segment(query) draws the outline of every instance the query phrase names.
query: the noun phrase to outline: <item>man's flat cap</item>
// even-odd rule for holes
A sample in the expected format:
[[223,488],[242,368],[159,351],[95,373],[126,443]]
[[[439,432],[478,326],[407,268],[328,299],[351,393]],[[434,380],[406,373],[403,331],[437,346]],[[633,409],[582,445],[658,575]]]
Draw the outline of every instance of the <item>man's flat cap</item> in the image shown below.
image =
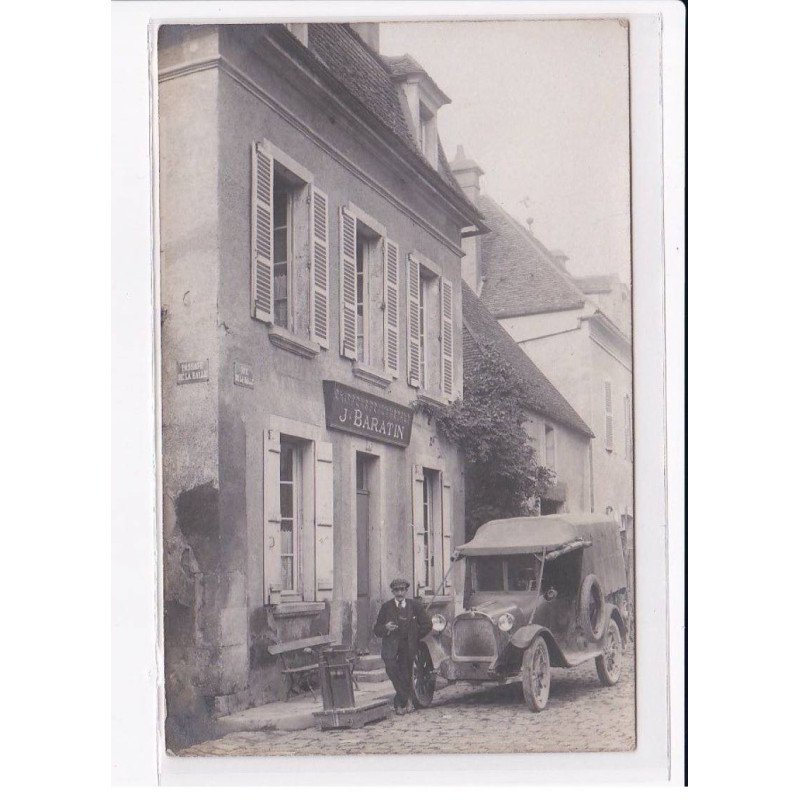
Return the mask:
[[402,578],[395,578],[390,584],[390,589],[394,590],[396,588],[409,588],[410,584],[406,579]]

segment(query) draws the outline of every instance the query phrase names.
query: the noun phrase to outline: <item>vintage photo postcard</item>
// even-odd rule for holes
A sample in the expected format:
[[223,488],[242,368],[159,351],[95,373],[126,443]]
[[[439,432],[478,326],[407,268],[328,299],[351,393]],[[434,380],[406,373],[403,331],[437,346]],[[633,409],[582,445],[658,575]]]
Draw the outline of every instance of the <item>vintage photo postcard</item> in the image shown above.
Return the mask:
[[644,620],[637,613],[638,548],[635,415],[632,297],[630,22],[626,17],[462,21],[182,21],[153,24],[158,328],[161,604],[165,749],[173,757],[632,752],[637,748],[637,649]]

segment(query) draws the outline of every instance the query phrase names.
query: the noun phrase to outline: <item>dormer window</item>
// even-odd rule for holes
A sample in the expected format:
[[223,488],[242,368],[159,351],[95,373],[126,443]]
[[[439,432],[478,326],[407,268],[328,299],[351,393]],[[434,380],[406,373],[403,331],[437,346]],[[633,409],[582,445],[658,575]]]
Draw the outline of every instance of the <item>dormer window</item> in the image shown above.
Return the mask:
[[419,130],[419,146],[423,154],[435,169],[438,169],[438,138],[435,112],[430,110],[425,104],[421,102],[419,112],[420,123]]
[[409,55],[402,56],[384,58],[394,81],[399,86],[401,101],[405,108],[407,122],[420,152],[434,169],[438,169],[438,137],[436,116],[440,107],[451,101],[419,64]]

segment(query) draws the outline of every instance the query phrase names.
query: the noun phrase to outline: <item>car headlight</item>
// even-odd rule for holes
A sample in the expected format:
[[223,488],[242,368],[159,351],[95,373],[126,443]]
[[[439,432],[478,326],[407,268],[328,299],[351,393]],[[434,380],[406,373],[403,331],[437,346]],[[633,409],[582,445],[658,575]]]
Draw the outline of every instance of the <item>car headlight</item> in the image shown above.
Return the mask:
[[512,614],[508,613],[503,613],[499,618],[497,623],[500,630],[504,632],[507,632],[511,630],[514,624],[514,618]]
[[447,621],[445,617],[439,614],[434,614],[431,619],[432,623],[433,630],[436,632],[440,632],[444,630],[447,624]]

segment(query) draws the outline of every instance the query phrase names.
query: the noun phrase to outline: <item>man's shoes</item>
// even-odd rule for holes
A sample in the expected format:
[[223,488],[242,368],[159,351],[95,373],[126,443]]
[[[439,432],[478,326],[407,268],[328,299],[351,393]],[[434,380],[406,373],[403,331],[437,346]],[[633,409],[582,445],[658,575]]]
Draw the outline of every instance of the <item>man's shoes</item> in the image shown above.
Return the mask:
[[395,713],[398,715],[403,715],[407,713],[407,708],[405,707],[396,706],[395,709]]
[[416,709],[412,701],[408,701],[408,702],[405,709],[405,713],[412,713],[416,711]]

